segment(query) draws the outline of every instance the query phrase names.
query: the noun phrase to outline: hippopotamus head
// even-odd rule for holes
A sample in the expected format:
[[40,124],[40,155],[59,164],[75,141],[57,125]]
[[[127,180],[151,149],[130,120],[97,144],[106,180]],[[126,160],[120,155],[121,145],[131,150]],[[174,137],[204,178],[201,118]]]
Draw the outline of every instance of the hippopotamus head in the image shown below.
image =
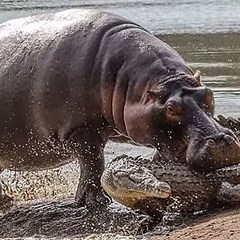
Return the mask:
[[[160,158],[186,163],[201,171],[208,171],[225,166],[240,162],[240,146],[237,138],[232,131],[221,126],[214,120],[214,99],[212,91],[201,83],[199,73],[193,76],[184,74],[180,74],[166,78],[157,82],[157,84],[152,84],[145,92],[141,102],[144,107],[142,111],[140,106],[137,111],[131,113],[132,117],[125,116],[127,129],[130,136],[137,142],[148,143],[155,146],[159,150]],[[135,118],[134,126],[128,124]]]

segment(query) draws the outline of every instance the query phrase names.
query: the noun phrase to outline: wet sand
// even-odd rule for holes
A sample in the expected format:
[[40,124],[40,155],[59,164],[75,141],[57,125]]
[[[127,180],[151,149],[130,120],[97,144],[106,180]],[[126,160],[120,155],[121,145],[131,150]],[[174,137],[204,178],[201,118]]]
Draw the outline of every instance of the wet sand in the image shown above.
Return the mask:
[[236,209],[234,210],[230,210],[217,213],[197,219],[187,226],[181,229],[172,232],[167,234],[160,237],[155,236],[149,239],[154,240],[177,240],[175,239],[188,240],[198,239],[205,240],[235,240],[240,239],[240,209]]

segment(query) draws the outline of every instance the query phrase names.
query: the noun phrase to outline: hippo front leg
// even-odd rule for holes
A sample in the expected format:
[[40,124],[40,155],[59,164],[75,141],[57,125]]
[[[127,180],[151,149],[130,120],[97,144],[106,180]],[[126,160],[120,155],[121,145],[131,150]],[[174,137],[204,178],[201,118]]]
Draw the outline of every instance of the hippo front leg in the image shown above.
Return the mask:
[[100,183],[100,179],[102,174],[104,170],[104,161],[103,150],[106,142],[101,136],[101,135],[95,132],[89,132],[89,129],[85,129],[80,131],[72,137],[73,145],[77,154],[79,160],[81,171],[79,182],[75,198],[76,202],[80,205],[103,205],[109,202],[109,198],[105,195]]

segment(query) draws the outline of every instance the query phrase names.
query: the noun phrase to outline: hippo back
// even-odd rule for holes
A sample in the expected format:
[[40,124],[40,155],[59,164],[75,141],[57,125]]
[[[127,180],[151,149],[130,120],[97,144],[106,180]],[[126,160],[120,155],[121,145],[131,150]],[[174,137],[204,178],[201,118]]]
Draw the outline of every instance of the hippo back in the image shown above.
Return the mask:
[[[69,134],[69,129],[85,123],[87,118],[94,112],[100,115],[99,99],[95,93],[99,91],[99,85],[95,78],[93,83],[91,76],[94,62],[102,37],[108,29],[116,25],[127,23],[128,21],[114,15],[110,15],[106,13],[89,10],[68,10],[63,12],[19,19],[9,21],[0,25],[0,100],[1,98],[0,111],[1,118],[0,125],[0,139],[9,135],[9,129],[19,129],[22,135],[27,134],[30,129],[44,138],[50,136],[50,129],[63,139]],[[26,137],[22,137],[16,136],[16,142],[22,142]],[[86,109],[86,105],[91,109],[91,114]]]

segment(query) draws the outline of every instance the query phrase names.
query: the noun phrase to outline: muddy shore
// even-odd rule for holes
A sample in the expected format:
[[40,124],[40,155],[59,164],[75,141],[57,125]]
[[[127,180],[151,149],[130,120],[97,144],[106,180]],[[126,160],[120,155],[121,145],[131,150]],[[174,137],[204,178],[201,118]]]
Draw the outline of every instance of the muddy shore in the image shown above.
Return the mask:
[[72,199],[66,200],[57,200],[45,202],[35,202],[30,204],[26,204],[15,209],[0,218],[0,238],[23,238],[32,237],[36,239],[61,239],[65,238],[70,239],[93,239],[97,240],[112,239],[140,239],[163,240],[174,240],[179,239],[190,240],[194,239],[209,240],[222,240],[229,239],[231,240],[240,239],[240,208],[222,209],[215,210],[211,212],[206,212],[199,216],[192,216],[173,223],[173,226],[168,220],[164,223],[160,223],[152,222],[148,216],[138,211],[133,211],[116,203],[112,203],[107,209],[100,209],[97,211],[92,211],[91,209],[79,208],[74,204]]

